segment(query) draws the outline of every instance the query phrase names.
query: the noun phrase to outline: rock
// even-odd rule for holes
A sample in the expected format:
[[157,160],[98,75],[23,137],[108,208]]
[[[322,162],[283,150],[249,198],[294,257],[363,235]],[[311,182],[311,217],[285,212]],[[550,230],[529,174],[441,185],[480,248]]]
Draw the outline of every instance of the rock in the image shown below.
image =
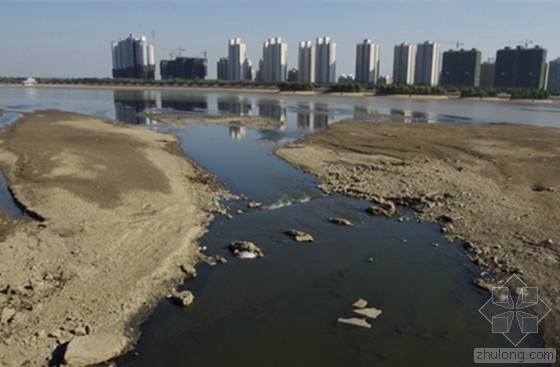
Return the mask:
[[64,363],[70,366],[84,366],[102,363],[118,356],[124,352],[128,345],[128,340],[125,336],[110,334],[97,334],[93,335],[79,336],[71,340],[64,355]]
[[350,325],[357,326],[370,329],[372,325],[368,323],[365,319],[357,318],[339,318],[337,321],[340,323],[348,324]]
[[241,241],[237,240],[239,241],[234,241],[230,243],[229,248],[232,253],[239,258],[248,259],[261,258],[265,256],[262,250],[253,243],[248,241]]
[[84,336],[89,334],[90,333],[90,329],[89,326],[83,326],[81,327],[76,328],[72,330],[71,329],[71,333],[76,336]]
[[473,282],[476,286],[482,289],[492,292],[492,288],[495,287],[495,284],[491,282],[486,281],[480,278],[478,278],[473,281]]
[[7,307],[2,310],[0,318],[0,324],[6,324],[12,320],[16,313],[16,310],[12,308]]
[[369,214],[381,216],[385,216],[389,217],[395,215],[397,210],[396,211],[396,207],[394,203],[390,201],[382,201],[384,202],[380,202],[377,204],[373,205],[366,209],[366,212]]
[[247,204],[247,206],[250,210],[251,209],[261,208],[263,205],[263,203],[252,201]]
[[435,219],[441,224],[444,224],[453,223],[453,218],[447,215],[442,215]]
[[186,279],[188,280],[193,279],[197,277],[197,272],[195,268],[191,265],[181,264],[180,267],[181,271],[186,275]]
[[363,316],[365,316],[372,319],[376,319],[382,312],[383,311],[378,309],[371,307],[373,308],[368,308],[358,309],[354,310],[354,312]]
[[353,306],[357,308],[362,309],[366,307],[368,303],[366,300],[360,298],[360,299],[356,301],[353,305]]
[[194,301],[194,295],[189,291],[182,291],[175,294],[171,297],[171,300],[176,304],[183,307],[187,307],[191,305]]
[[354,226],[354,224],[348,220],[347,219],[331,217],[327,219],[329,220],[328,221],[334,224],[346,226]]
[[297,242],[313,242],[315,241],[313,237],[309,234],[305,232],[293,229],[291,229],[284,232],[286,235],[290,236]]
[[536,192],[545,192],[543,191],[553,192],[555,191],[554,188],[541,185],[536,185],[532,187],[532,190]]

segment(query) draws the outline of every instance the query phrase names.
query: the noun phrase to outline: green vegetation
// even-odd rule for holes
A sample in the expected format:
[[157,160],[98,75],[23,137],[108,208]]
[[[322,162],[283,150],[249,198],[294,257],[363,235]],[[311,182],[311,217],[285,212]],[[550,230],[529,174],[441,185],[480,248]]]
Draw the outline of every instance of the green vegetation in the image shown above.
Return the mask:
[[314,90],[314,86],[310,83],[296,82],[282,82],[277,85],[277,86],[280,91],[310,91]]
[[414,85],[392,84],[386,85],[380,85],[376,87],[376,94],[381,95],[401,94],[414,95],[444,95],[447,91],[442,87],[437,87]]
[[362,91],[362,85],[357,83],[339,83],[335,84],[332,84],[328,85],[327,92],[328,93],[338,93],[336,92],[343,93],[343,92],[350,93],[357,93]]

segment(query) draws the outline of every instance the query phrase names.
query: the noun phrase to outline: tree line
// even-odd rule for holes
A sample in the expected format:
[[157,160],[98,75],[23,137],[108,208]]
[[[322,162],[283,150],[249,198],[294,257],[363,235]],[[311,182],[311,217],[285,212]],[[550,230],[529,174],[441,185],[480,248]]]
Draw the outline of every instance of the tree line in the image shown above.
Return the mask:
[[[34,78],[38,84],[62,85],[124,86],[158,86],[225,87],[260,88],[275,89],[281,91],[321,91],[327,93],[352,93],[368,91],[376,95],[443,95],[453,93],[458,94],[461,98],[478,97],[476,98],[493,97],[501,95],[509,96],[513,99],[548,99],[551,95],[560,96],[560,91],[550,91],[527,88],[464,87],[443,86],[430,86],[395,84],[380,85],[376,84],[344,83],[320,84],[297,82],[290,82],[270,83],[258,81],[238,81],[201,79],[197,80],[171,79],[156,80],[151,79],[115,78],[95,78]],[[0,77],[0,84],[20,84],[27,78],[21,77]]]

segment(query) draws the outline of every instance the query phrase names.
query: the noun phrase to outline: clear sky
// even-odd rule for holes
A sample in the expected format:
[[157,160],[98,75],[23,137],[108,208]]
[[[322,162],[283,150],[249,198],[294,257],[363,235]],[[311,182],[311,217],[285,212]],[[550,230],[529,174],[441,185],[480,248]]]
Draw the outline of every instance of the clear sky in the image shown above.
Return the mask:
[[508,46],[513,47],[528,40],[547,49],[549,60],[560,57],[560,0],[169,0],[165,1],[129,0],[0,0],[0,76],[77,77],[111,77],[112,61],[110,47],[111,41],[126,37],[131,33],[149,37],[155,30],[156,60],[165,59],[183,47],[182,56],[201,56],[206,49],[208,56],[209,78],[216,78],[216,61],[227,54],[227,40],[232,37],[239,37],[246,41],[249,57],[256,66],[262,55],[262,42],[271,37],[282,37],[288,42],[289,68],[297,67],[297,47],[299,42],[329,35],[337,44],[337,74],[354,72],[356,45],[368,37],[381,45],[381,74],[392,74],[393,46],[402,42],[419,43],[428,40],[441,42],[444,50],[455,48],[455,42],[460,41],[466,49],[475,47],[482,51],[483,60],[495,57],[496,50]]

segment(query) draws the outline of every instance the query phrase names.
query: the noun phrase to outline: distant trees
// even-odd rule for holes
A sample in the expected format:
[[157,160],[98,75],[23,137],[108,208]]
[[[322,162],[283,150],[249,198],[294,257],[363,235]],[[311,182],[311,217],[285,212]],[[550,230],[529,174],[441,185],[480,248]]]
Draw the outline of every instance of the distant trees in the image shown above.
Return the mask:
[[330,84],[327,89],[327,93],[334,93],[338,92],[343,93],[343,92],[350,93],[358,93],[362,91],[362,85],[358,83],[338,83],[336,84]]
[[279,82],[277,86],[280,91],[312,91],[314,88],[313,84],[309,83],[297,82]]
[[388,84],[386,85],[380,85],[376,86],[376,94],[381,95],[401,94],[416,95],[443,95],[447,92],[443,87],[435,86],[406,85],[404,84]]

